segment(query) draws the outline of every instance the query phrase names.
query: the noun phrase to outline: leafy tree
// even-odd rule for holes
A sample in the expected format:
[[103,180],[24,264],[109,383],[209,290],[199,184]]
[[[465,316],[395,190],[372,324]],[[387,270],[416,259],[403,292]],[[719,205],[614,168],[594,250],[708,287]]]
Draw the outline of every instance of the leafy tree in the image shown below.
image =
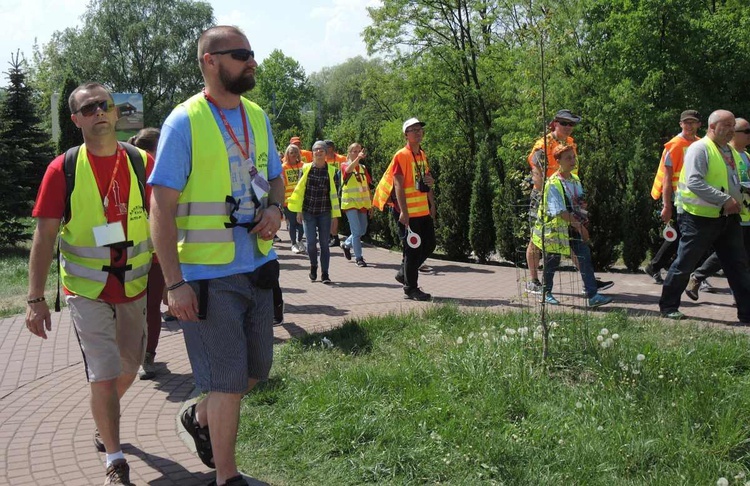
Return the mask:
[[0,109],[0,192],[5,196],[0,199],[0,244],[14,244],[26,238],[26,229],[20,218],[28,215],[33,199],[46,167],[53,154],[48,135],[39,128],[40,121],[31,88],[26,84],[25,62],[18,53],[10,60],[10,68],[6,73],[10,82]]
[[61,94],[58,101],[58,119],[60,130],[60,134],[57,143],[57,153],[64,153],[68,148],[83,144],[83,139],[81,131],[72,121],[68,100],[71,94],[80,83],[70,76],[66,76],[62,87]]
[[144,94],[144,124],[154,126],[159,126],[174,106],[200,89],[202,80],[196,61],[197,41],[202,31],[214,24],[212,9],[208,3],[189,0],[135,0],[124,2],[113,0],[92,0],[83,18],[83,26],[79,29],[68,29],[54,34],[51,41],[35,52],[35,80],[47,97],[62,84],[66,72],[76,73],[78,79],[102,82],[116,92],[134,92]]
[[495,247],[495,235],[492,208],[493,195],[492,184],[492,173],[489,169],[494,158],[489,151],[488,142],[483,142],[480,147],[477,157],[470,201],[469,232],[469,240],[473,251],[480,263],[485,263],[488,257]]
[[302,110],[309,105],[312,100],[312,91],[304,71],[299,62],[290,57],[284,55],[281,50],[275,49],[258,67],[256,71],[257,85],[248,95],[267,111],[280,150],[284,151],[287,142],[291,136],[300,135],[303,126],[302,119]]

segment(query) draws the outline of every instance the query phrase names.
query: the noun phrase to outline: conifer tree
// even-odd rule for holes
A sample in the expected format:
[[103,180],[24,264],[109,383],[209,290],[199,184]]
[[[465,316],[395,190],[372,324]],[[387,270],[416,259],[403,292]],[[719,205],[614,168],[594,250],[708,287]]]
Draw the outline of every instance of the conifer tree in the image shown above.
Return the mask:
[[486,141],[481,144],[476,158],[475,171],[472,187],[470,203],[469,230],[469,239],[473,252],[480,263],[486,262],[495,245],[495,234],[492,207],[493,195],[490,165],[490,161],[495,159],[491,155],[489,145]]
[[61,153],[72,147],[83,144],[82,132],[76,126],[71,119],[71,115],[68,103],[68,99],[70,95],[75,89],[79,85],[78,81],[69,75],[66,75],[58,102],[58,118],[60,130],[60,135],[57,142],[57,153]]

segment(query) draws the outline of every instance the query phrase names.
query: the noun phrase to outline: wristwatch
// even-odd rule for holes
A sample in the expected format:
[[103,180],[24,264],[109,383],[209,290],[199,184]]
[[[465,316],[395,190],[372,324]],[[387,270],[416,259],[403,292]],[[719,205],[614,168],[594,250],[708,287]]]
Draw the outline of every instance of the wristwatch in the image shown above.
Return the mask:
[[268,207],[273,206],[277,207],[281,215],[283,216],[283,210],[281,204],[277,202],[270,202],[272,203],[268,203]]

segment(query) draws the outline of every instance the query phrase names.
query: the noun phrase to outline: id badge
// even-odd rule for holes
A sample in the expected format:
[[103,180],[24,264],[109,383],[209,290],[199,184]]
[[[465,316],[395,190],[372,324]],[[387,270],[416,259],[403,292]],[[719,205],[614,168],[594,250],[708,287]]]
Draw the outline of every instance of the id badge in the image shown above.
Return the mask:
[[96,246],[101,247],[125,241],[124,229],[121,221],[109,223],[99,226],[93,228]]
[[256,196],[260,199],[267,195],[270,190],[270,185],[263,175],[259,173],[257,169],[250,159],[246,161],[250,166],[249,172],[252,186]]

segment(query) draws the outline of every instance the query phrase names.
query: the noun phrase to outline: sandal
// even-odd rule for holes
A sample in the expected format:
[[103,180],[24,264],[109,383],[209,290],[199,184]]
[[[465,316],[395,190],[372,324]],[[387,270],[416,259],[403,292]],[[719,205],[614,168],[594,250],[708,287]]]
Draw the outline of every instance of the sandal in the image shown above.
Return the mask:
[[181,424],[194,440],[197,454],[205,466],[215,468],[208,426],[200,427],[196,418],[196,404],[194,404],[184,410],[181,416]]

